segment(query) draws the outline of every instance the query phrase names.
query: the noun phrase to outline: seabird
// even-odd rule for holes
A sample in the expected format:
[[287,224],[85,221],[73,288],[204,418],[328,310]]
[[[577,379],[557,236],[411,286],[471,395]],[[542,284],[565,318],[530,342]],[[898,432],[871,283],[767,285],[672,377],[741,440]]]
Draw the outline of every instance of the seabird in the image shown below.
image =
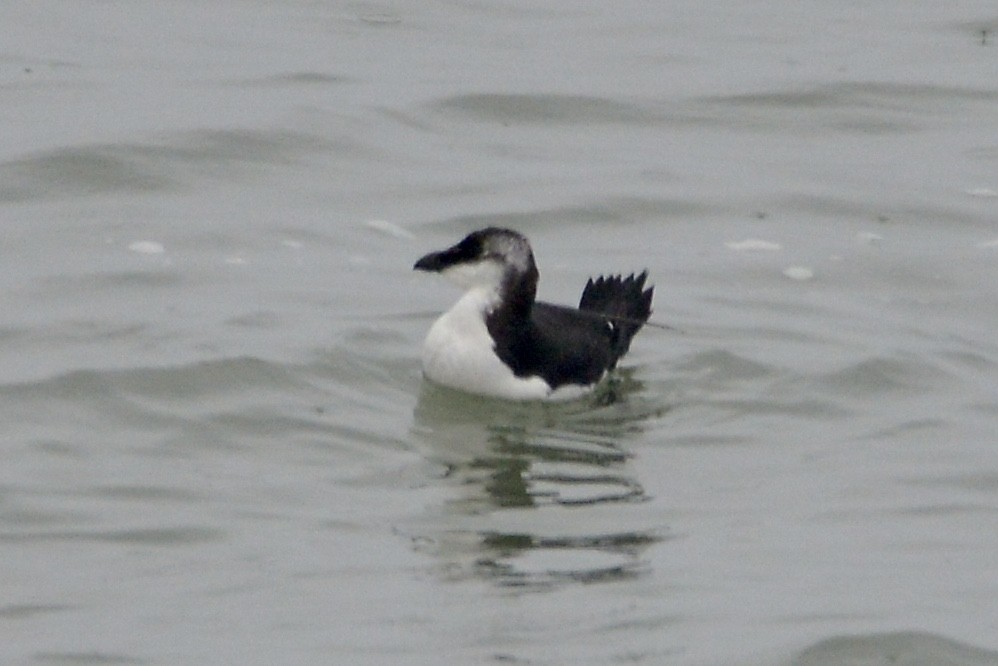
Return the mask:
[[521,233],[508,229],[492,227],[472,232],[451,248],[422,256],[413,269],[440,273],[466,290],[454,306],[437,319],[428,332],[423,348],[422,363],[425,376],[435,383],[471,393],[513,400],[555,400],[576,398],[596,386],[628,350],[631,340],[650,317],[653,287],[644,288],[647,271],[624,278],[618,275],[588,279],[577,309],[534,300],[539,275],[529,243]]

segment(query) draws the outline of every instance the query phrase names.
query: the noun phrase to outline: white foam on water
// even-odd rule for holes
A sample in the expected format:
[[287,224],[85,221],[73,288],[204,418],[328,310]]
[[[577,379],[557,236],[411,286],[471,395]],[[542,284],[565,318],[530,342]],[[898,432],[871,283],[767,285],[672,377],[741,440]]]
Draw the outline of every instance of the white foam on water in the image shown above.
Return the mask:
[[878,244],[883,241],[884,237],[879,234],[871,232],[860,232],[855,235],[858,243],[871,245]]
[[729,241],[724,244],[729,249],[740,252],[751,251],[778,251],[783,248],[779,243],[758,239],[747,239],[740,241]]
[[783,275],[794,280],[802,281],[811,280],[814,276],[814,272],[810,267],[795,265],[793,266],[789,266],[782,271]]
[[134,241],[128,245],[128,249],[133,252],[141,254],[147,254],[151,255],[165,253],[165,246],[157,241],[145,240],[140,241]]
[[365,221],[365,226],[371,229],[396,238],[405,239],[414,239],[415,237],[411,232],[400,226],[389,221],[377,219]]

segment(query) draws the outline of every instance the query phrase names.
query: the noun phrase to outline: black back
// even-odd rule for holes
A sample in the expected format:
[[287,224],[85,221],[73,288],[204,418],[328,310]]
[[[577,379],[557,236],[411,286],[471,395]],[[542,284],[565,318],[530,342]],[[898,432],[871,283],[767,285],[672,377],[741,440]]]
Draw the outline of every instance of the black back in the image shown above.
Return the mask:
[[540,376],[553,388],[568,384],[589,385],[599,380],[605,372],[614,368],[617,362],[628,350],[631,340],[649,317],[653,288],[643,289],[646,273],[625,278],[619,276],[603,277],[588,282],[577,309],[532,301],[533,290],[507,300],[487,317],[486,323],[495,343],[495,352],[519,377]]

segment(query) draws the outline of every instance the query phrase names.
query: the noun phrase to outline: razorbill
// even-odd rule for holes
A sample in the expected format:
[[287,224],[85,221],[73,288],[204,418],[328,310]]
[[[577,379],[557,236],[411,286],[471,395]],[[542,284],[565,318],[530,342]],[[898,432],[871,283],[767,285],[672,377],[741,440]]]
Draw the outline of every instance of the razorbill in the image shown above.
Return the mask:
[[437,319],[430,329],[421,352],[424,375],[435,383],[475,394],[514,400],[555,400],[579,397],[597,384],[628,350],[631,340],[650,317],[653,287],[644,288],[647,271],[627,277],[613,276],[588,279],[577,309],[535,301],[539,275],[529,243],[523,235],[510,229],[491,227],[473,232],[451,248],[425,255],[416,262],[413,269],[440,273],[466,290],[453,307]]

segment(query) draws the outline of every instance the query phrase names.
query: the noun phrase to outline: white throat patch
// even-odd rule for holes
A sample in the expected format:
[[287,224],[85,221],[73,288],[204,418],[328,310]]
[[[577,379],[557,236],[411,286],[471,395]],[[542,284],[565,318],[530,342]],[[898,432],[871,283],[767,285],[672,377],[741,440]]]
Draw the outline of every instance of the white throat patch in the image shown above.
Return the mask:
[[441,275],[450,281],[467,290],[476,289],[486,291],[493,296],[493,303],[498,297],[502,283],[507,267],[498,260],[487,259],[474,262],[463,262],[450,267],[441,272]]

